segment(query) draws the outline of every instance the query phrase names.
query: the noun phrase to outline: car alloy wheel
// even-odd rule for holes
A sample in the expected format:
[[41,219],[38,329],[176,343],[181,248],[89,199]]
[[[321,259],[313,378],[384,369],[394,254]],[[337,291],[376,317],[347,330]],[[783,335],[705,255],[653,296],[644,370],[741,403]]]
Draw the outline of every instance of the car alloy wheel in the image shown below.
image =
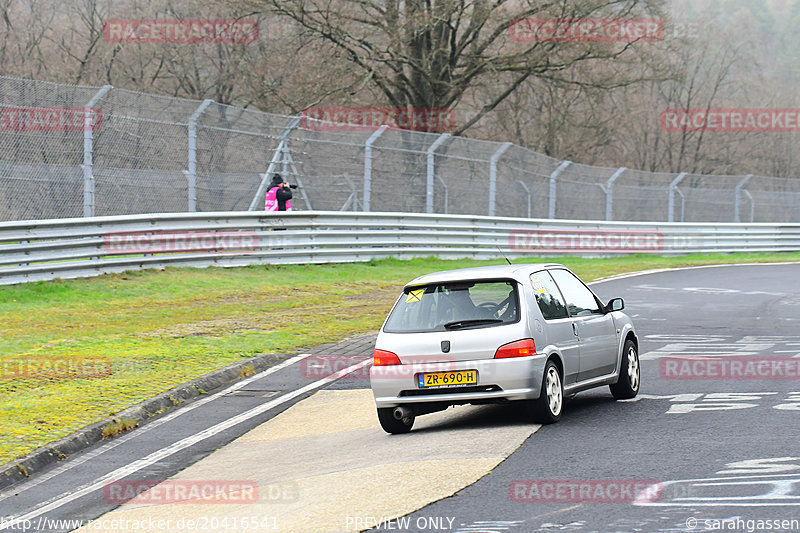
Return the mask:
[[562,408],[563,400],[560,377],[555,366],[550,366],[545,378],[546,382],[545,384],[547,396],[547,401],[550,412],[553,416],[559,416]]
[[638,359],[635,346],[631,344],[627,352],[627,358],[628,362],[627,369],[629,383],[632,390],[638,391],[640,379],[640,371]]
[[620,374],[617,383],[609,385],[610,390],[615,399],[631,399],[637,396],[639,390],[641,378],[641,371],[636,344],[629,338],[625,343],[623,353],[624,358],[621,364]]
[[526,400],[526,408],[529,415],[535,422],[542,424],[550,424],[556,422],[560,419],[563,408],[564,393],[559,369],[553,360],[548,360],[545,366],[539,398],[532,400]]

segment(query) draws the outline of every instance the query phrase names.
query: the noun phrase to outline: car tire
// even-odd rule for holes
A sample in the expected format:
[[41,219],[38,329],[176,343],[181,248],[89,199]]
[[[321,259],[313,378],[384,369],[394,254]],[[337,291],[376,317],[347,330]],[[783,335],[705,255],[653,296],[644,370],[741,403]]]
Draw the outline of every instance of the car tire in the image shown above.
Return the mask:
[[380,424],[384,431],[391,434],[400,434],[407,433],[411,430],[415,420],[415,416],[406,417],[400,420],[395,419],[393,414],[394,408],[378,408],[377,412]]
[[620,375],[617,383],[609,385],[610,391],[614,398],[618,400],[625,399],[631,399],[637,396],[640,386],[641,372],[639,363],[638,352],[636,345],[632,340],[628,339],[625,343],[623,350],[623,357],[620,370]]
[[541,391],[538,399],[527,401],[528,412],[534,422],[542,424],[549,424],[557,422],[560,418],[563,410],[564,402],[563,384],[559,370],[556,364],[551,359],[546,364],[542,379]]

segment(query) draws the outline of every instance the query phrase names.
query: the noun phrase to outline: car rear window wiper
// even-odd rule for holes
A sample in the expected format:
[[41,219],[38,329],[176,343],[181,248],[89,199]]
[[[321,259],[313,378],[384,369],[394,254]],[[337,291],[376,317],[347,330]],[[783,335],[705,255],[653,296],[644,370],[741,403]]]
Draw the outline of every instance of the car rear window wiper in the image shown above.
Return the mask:
[[485,325],[498,323],[502,323],[504,321],[500,319],[468,319],[464,320],[460,320],[454,321],[444,324],[444,329],[458,329],[471,326]]

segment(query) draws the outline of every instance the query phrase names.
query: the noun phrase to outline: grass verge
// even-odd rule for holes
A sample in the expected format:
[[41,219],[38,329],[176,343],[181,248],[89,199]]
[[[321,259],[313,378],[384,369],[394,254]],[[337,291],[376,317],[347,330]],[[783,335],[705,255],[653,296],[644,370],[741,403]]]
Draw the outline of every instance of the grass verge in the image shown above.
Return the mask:
[[[175,269],[135,272],[84,279],[46,282],[0,287],[0,418],[3,428],[0,438],[0,465],[174,386],[242,359],[262,353],[293,351],[378,329],[404,283],[422,274],[439,270],[493,264],[499,261],[443,260],[428,258],[408,261],[386,260],[355,264],[326,265],[258,266],[230,269]],[[586,280],[648,269],[731,263],[800,261],[800,253],[774,254],[691,255],[677,257],[631,256],[596,259],[565,257],[548,259],[566,264]]]

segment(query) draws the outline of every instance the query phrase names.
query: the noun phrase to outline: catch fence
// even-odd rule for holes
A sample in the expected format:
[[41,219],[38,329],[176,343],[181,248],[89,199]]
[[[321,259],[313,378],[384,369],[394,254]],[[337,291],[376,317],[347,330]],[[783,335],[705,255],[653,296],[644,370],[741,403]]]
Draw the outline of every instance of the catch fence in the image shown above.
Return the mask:
[[433,133],[393,130],[339,131],[300,117],[277,115],[219,103],[158,96],[109,87],[74,86],[0,76],[0,220],[45,219],[128,214],[264,210],[264,188],[275,171],[298,185],[292,207],[299,210],[426,213],[617,221],[732,222],[800,222],[800,179],[753,176],[728,176],[658,173],[622,168],[604,168],[563,161],[514,145]]

